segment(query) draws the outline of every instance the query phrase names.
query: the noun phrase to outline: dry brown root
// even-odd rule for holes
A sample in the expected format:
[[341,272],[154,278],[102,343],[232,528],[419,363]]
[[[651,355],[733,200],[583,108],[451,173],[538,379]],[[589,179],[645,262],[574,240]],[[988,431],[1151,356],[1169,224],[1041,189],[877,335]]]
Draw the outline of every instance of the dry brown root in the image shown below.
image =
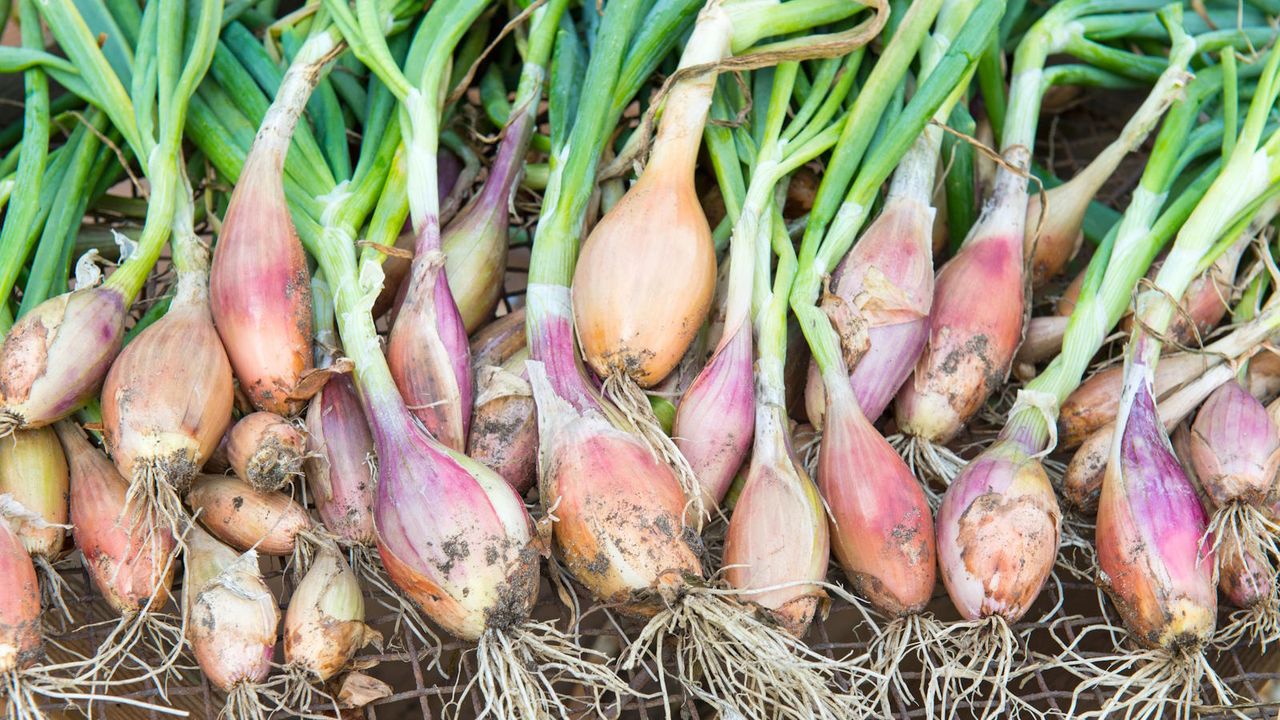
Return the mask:
[[[179,664],[185,648],[183,619],[145,609],[121,617],[97,649],[94,656],[86,660],[68,665],[75,674],[73,682],[98,689],[124,684],[150,682],[155,683],[163,698],[168,680],[177,679],[182,668]],[[125,677],[117,679],[122,670],[126,673]]]
[[893,434],[886,439],[907,464],[914,476],[920,481],[931,508],[936,512],[941,502],[942,494],[966,464],[965,460],[946,446],[936,444],[927,439],[911,435]]
[[573,637],[557,629],[549,622],[529,622],[504,629],[489,629],[478,641],[476,647],[476,670],[468,683],[454,694],[447,709],[450,713],[461,715],[463,701],[475,691],[484,700],[475,720],[488,717],[503,720],[507,718],[577,718],[583,708],[572,711],[565,701],[568,697],[554,686],[558,683],[571,684],[585,691],[585,697],[574,701],[594,710],[596,717],[608,717],[604,710],[604,698],[609,694],[622,698],[633,694],[628,684],[609,667],[607,657],[595,651],[581,647]]
[[1094,543],[1095,525],[1085,518],[1073,512],[1068,512],[1063,516],[1060,528],[1060,540],[1059,551],[1054,565],[1079,581],[1092,583],[1097,576],[1097,557]]
[[[871,670],[882,677],[875,681],[870,699],[872,706],[878,706],[884,718],[895,714],[891,702],[896,696],[914,704],[918,701],[926,709],[926,717],[936,717],[934,708],[938,698],[933,678],[951,663],[946,644],[941,641],[946,629],[931,613],[920,613],[897,617],[885,626],[871,643],[869,649]],[[902,673],[904,662],[913,658],[920,666],[920,679],[913,690]]]
[[259,691],[259,687],[249,682],[242,682],[237,684],[229,691],[224,705],[218,716],[218,720],[266,720],[274,709],[265,702]]
[[[968,703],[973,716],[983,719],[994,718],[1043,717],[1044,713],[1025,701],[1015,691],[1013,682],[1029,672],[1022,641],[1007,620],[996,614],[978,620],[954,623],[946,627],[942,639],[946,643],[948,664],[936,674],[930,692],[938,699],[941,717],[953,717],[959,704]],[[983,693],[984,686],[988,686],[990,691]]]
[[1212,515],[1202,541],[1203,545],[1212,545],[1216,565],[1215,572],[1222,567],[1225,556],[1221,551],[1224,541],[1230,540],[1229,548],[1235,552],[1264,564],[1267,568],[1274,571],[1276,560],[1280,558],[1280,540],[1277,536],[1280,531],[1280,525],[1269,518],[1255,505],[1242,501],[1233,501],[1219,507]]
[[45,556],[37,554],[32,556],[33,563],[37,572],[41,594],[41,605],[46,625],[57,632],[63,632],[75,621],[66,600],[66,596],[70,595],[74,603],[80,600],[71,589],[69,583],[51,562]]
[[[1164,648],[1126,651],[1110,656],[1084,658],[1074,650],[1083,638],[1094,632],[1123,635],[1124,631],[1104,623],[1084,628],[1056,665],[1083,679],[1075,690],[1066,716],[1083,720],[1091,718],[1122,718],[1126,720],[1191,720],[1199,715],[1204,704],[1229,709],[1239,698],[1219,677],[1199,647],[1173,652]],[[1076,711],[1080,698],[1104,689],[1109,695],[1100,708],[1086,711]],[[1202,697],[1205,685],[1209,688],[1210,698]]]
[[181,496],[188,489],[176,487],[170,478],[187,477],[186,485],[195,472],[186,475],[187,468],[173,468],[163,459],[145,459],[135,465],[134,475],[126,495],[123,514],[131,523],[131,529],[135,530],[145,524],[153,530],[159,528],[168,529],[176,541],[175,553],[185,548],[185,537],[193,521],[183,504]]
[[626,671],[652,660],[663,698],[669,697],[662,660],[665,646],[671,645],[678,682],[695,699],[709,705],[724,718],[739,717],[748,720],[811,720],[818,718],[837,720],[865,715],[869,703],[859,688],[868,679],[879,679],[865,668],[865,657],[832,659],[815,651],[779,627],[756,618],[751,609],[725,596],[733,593],[703,586],[686,586],[681,595],[656,614],[623,653],[621,667]]
[[688,501],[685,510],[685,518],[693,523],[696,529],[700,530],[704,522],[709,516],[696,475],[689,463],[670,437],[664,432],[645,393],[632,379],[620,373],[613,373],[603,381],[603,394],[616,407],[624,422],[632,428],[654,455],[671,466]]
[[1232,611],[1226,623],[1216,630],[1212,644],[1216,647],[1225,650],[1244,644],[1258,646],[1265,653],[1269,644],[1280,640],[1280,599],[1274,587],[1271,593],[1264,599],[1247,608]]
[[394,652],[409,653],[405,643],[405,635],[411,635],[418,645],[417,659],[421,660],[430,655],[434,656],[432,662],[428,667],[443,671],[439,664],[442,653],[442,642],[416,604],[402,594],[386,573],[376,549],[364,544],[352,544],[347,547],[348,561],[353,571],[363,584],[375,591],[373,595],[375,601],[395,616],[391,630],[387,637],[388,648]]

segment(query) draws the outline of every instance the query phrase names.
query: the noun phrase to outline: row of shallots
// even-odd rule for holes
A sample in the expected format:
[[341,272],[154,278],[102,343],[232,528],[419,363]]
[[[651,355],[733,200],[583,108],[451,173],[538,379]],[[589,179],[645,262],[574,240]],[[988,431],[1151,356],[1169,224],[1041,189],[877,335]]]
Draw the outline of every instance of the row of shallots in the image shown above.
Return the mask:
[[[350,0],[124,1],[16,0],[22,47],[0,49],[0,70],[24,75],[21,132],[0,131],[0,330],[0,567],[12,581],[0,595],[0,703],[12,718],[38,717],[58,704],[123,703],[171,713],[167,692],[193,657],[232,719],[336,715],[400,691],[367,674],[361,648],[385,639],[366,623],[366,597],[388,609],[390,650],[441,655],[440,632],[474,652],[445,704],[448,713],[527,719],[618,713],[646,702],[753,720],[887,716],[908,705],[932,716],[1045,714],[1021,696],[1023,675],[1043,669],[1077,680],[1068,716],[1188,716],[1196,706],[1248,702],[1214,673],[1206,649],[1280,640],[1279,363],[1268,341],[1280,327],[1272,230],[1280,207],[1280,69],[1275,0],[1065,0],[1050,4],[973,0],[539,0]],[[1047,167],[1042,117],[1061,96],[1097,90],[1129,94],[1107,144],[1064,183]],[[1056,567],[1098,582],[1117,621],[1032,653],[1025,624]],[[69,535],[96,589],[119,618],[95,649],[61,641],[79,619],[61,574]],[[832,595],[857,606],[867,645],[845,652],[805,642]],[[277,557],[293,583],[283,613],[261,556]],[[534,617],[547,578],[559,593],[563,618]],[[618,637],[593,641],[578,624],[607,616]],[[1219,627],[1218,591],[1240,611]],[[1126,198],[1111,208],[1096,200],[1105,185]],[[956,612],[934,615],[943,590]]]

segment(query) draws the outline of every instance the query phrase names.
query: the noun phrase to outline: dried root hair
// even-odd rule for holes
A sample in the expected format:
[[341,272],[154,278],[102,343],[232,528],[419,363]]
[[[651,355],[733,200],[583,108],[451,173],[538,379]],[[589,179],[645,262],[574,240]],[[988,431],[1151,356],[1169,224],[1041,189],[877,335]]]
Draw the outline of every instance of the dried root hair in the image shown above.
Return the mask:
[[810,720],[817,718],[837,720],[864,715],[868,706],[857,679],[875,676],[862,666],[866,658],[835,659],[822,655],[766,619],[760,619],[748,605],[728,597],[740,592],[687,583],[679,596],[671,599],[649,622],[623,653],[621,667],[628,671],[652,659],[663,698],[670,697],[662,662],[666,645],[672,645],[677,681],[695,699],[709,705],[722,716],[751,719]]
[[1232,501],[1221,506],[1211,515],[1209,523],[1201,542],[1202,549],[1208,546],[1214,554],[1215,577],[1222,565],[1222,546],[1226,540],[1232,541],[1227,544],[1231,551],[1259,561],[1274,573],[1276,565],[1276,559],[1280,559],[1280,525],[1269,518],[1255,505],[1244,501]]
[[695,529],[700,530],[709,513],[703,501],[701,488],[691,466],[672,440],[663,430],[643,390],[629,377],[619,371],[615,371],[603,380],[603,393],[621,415],[622,424],[632,430],[645,444],[655,456],[672,467],[686,499],[684,518],[695,520]]
[[37,573],[41,596],[41,605],[46,626],[57,632],[65,632],[75,621],[65,597],[69,594],[74,602],[79,602],[78,598],[65,578],[48,558],[40,554],[31,556]]
[[228,693],[223,707],[218,716],[218,720],[267,720],[275,708],[268,705],[264,700],[257,685],[246,681],[242,681],[234,686]]
[[448,676],[439,662],[443,652],[441,640],[416,604],[403,595],[387,575],[376,549],[365,544],[350,544],[347,548],[348,561],[353,571],[365,586],[375,591],[372,598],[383,608],[393,614],[393,623],[387,638],[388,648],[394,652],[410,654],[405,641],[407,635],[416,640],[420,648],[416,654],[418,660],[434,654],[434,658],[428,669],[433,668]]
[[169,530],[176,542],[175,553],[185,549],[185,537],[194,520],[184,507],[181,497],[186,492],[195,472],[194,464],[184,455],[179,455],[176,459],[164,458],[147,458],[139,461],[134,470],[126,496],[123,516],[129,520],[131,533],[144,523],[150,525],[148,532],[152,533],[161,528]]
[[[878,706],[884,718],[893,716],[892,700],[896,697],[912,703],[919,701],[925,708],[927,717],[936,717],[934,710],[938,693],[933,678],[951,664],[947,643],[943,642],[946,627],[930,613],[915,613],[896,617],[884,626],[869,645],[870,669],[880,676],[874,683],[870,699],[872,706]],[[903,663],[913,659],[920,665],[920,676],[914,691],[903,673]]]
[[[1076,649],[1081,639],[1092,633],[1101,632],[1115,634],[1118,629],[1106,622],[1083,628],[1078,634],[1075,642],[1067,646],[1054,666],[1066,670],[1083,680],[1075,689],[1067,716],[1084,720],[1091,718],[1122,718],[1126,720],[1157,720],[1167,717],[1177,720],[1191,720],[1207,709],[1204,699],[1214,708],[1229,709],[1240,699],[1222,680],[1205,657],[1202,646],[1175,649],[1128,649],[1121,646],[1116,654],[1085,658]],[[1083,695],[1105,688],[1109,693],[1100,708],[1076,711]],[[1206,687],[1210,697],[1204,698]]]
[[[343,716],[335,698],[327,692],[314,673],[298,664],[291,664],[284,667],[281,673],[265,685],[255,687],[245,684],[249,688],[255,690],[255,696],[260,702],[263,697],[270,699],[274,705],[272,709],[273,714],[283,713],[288,717],[310,720],[339,720]],[[332,713],[323,713],[312,709],[327,706],[332,709]]]
[[1068,512],[1063,515],[1060,525],[1060,536],[1059,551],[1055,560],[1055,567],[1080,581],[1092,583],[1097,576],[1098,564],[1096,549],[1093,540],[1096,524],[1073,512]]
[[967,463],[961,456],[945,446],[917,436],[896,433],[886,438],[891,446],[896,450],[906,463],[915,477],[919,480],[932,510],[937,511],[944,491],[958,475]]
[[1211,644],[1218,649],[1225,650],[1245,644],[1258,646],[1265,653],[1269,644],[1280,640],[1280,594],[1273,583],[1272,590],[1267,596],[1249,607],[1232,611],[1226,622],[1218,628]]
[[[46,666],[0,673],[0,707],[6,720],[46,720],[45,708],[77,702],[90,705],[94,702],[106,702],[130,706],[149,713],[184,716],[187,712],[130,698],[81,691],[82,685],[75,680],[57,676]],[[64,717],[60,710],[53,714],[54,718]]]
[[476,669],[471,679],[460,690],[457,686],[445,712],[455,717],[462,716],[462,701],[473,692],[478,692],[483,703],[475,716],[477,720],[489,717],[501,720],[508,718],[560,718],[564,720],[580,716],[582,708],[570,710],[565,693],[557,691],[556,683],[571,684],[585,691],[583,699],[572,702],[593,709],[596,717],[610,717],[604,710],[605,696],[611,694],[620,699],[633,694],[631,687],[608,665],[608,657],[594,650],[584,648],[570,635],[557,629],[551,622],[528,621],[522,624],[502,629],[489,629],[478,640],[475,651]]
[[[1015,681],[1030,672],[1022,639],[1003,616],[990,615],[977,620],[958,622],[945,627],[942,636],[946,646],[947,665],[934,675],[929,694],[938,699],[942,717],[952,717],[960,704],[967,704],[975,717],[985,720],[992,718],[1044,717],[1044,713],[1018,696],[1012,687]],[[984,693],[984,686],[989,686],[989,691]]]

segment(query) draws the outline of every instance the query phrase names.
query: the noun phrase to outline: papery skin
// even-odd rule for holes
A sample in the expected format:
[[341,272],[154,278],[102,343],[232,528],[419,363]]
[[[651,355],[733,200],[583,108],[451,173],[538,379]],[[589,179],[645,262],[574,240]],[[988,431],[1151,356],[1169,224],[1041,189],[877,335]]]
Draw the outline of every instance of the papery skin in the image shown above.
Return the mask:
[[305,508],[286,494],[276,491],[263,492],[235,477],[215,475],[200,475],[187,495],[187,501],[193,511],[198,511],[201,524],[220,541],[241,552],[253,549],[262,554],[272,556],[286,556],[293,552],[299,533],[312,529],[312,521]]
[[468,455],[501,475],[519,494],[524,495],[536,482],[536,470],[538,443],[536,408],[530,386],[521,374],[526,356],[520,352],[504,367],[489,366],[479,369],[477,386],[477,399],[468,445]]
[[[38,514],[48,525],[65,525],[68,521],[69,468],[65,454],[53,428],[46,427],[32,430],[16,430],[11,437],[0,439],[0,495],[8,495],[26,510]],[[10,521],[11,527],[29,554],[53,561],[61,557],[66,531],[63,527],[41,527],[36,523],[13,517]]]
[[718,508],[751,447],[755,424],[752,330],[749,323],[743,322],[736,328],[695,379],[680,400],[672,433],[676,446],[688,461],[702,490],[703,505],[710,513]]
[[64,422],[54,426],[70,463],[70,517],[75,545],[83,554],[86,566],[96,588],[116,612],[122,615],[139,611],[155,598],[152,607],[160,608],[167,602],[174,568],[169,558],[177,546],[168,528],[154,525],[149,514],[133,520],[125,514],[125,500],[129,485],[120,475],[114,464],[100,451],[91,445],[78,428],[70,427]]
[[241,683],[260,684],[269,676],[280,615],[275,599],[258,571],[256,554],[239,555],[199,529],[193,529],[188,539],[187,570],[184,604],[187,615],[186,634],[200,668],[213,684],[225,692]]
[[4,579],[5,591],[0,594],[0,675],[22,670],[38,661],[43,656],[43,638],[41,628],[41,597],[37,575],[29,554],[6,522],[0,519],[0,578]]
[[504,366],[514,355],[527,348],[526,319],[526,311],[523,306],[499,317],[472,334],[469,340],[471,358],[474,370],[490,365]]
[[104,286],[69,292],[46,300],[17,321],[6,335],[0,351],[0,424],[24,428],[42,427],[67,416],[97,394],[108,371],[123,345],[127,304],[119,291]]
[[[880,416],[908,377],[925,347],[929,332],[929,316],[934,290],[930,228],[935,212],[927,203],[906,194],[887,198],[884,209],[835,269],[830,290],[847,302],[857,306],[861,317],[867,322],[870,347],[848,376],[862,413],[873,420]],[[806,390],[806,405],[809,419],[819,426],[826,403],[822,400],[823,381],[815,363],[811,362]]]
[[135,338],[119,355],[108,374],[102,391],[102,413],[106,444],[123,476],[132,478],[141,467],[160,464],[167,470],[166,476],[181,492],[216,448],[230,423],[234,397],[231,365],[213,324],[206,302],[175,302],[167,313]]
[[374,451],[373,438],[351,379],[347,375],[332,377],[310,403],[306,417],[308,454],[304,463],[307,479],[317,511],[326,530],[344,540],[359,545],[372,545],[375,540],[373,513],[376,483],[370,461]]
[[294,589],[285,615],[283,636],[285,664],[304,668],[317,680],[326,681],[347,666],[358,649],[363,646],[370,632],[364,623],[365,610],[362,592],[355,574],[335,550],[324,550],[317,554],[306,574]]
[[708,315],[714,290],[717,264],[710,229],[694,189],[692,159],[655,155],[645,171],[619,202],[598,222],[583,246],[575,271],[572,285],[573,317],[587,363],[600,377],[622,374],[643,387],[653,387],[676,367]]
[[1012,623],[1021,619],[1038,596],[1055,563],[1059,547],[1061,515],[1051,484],[1040,461],[1030,455],[1023,442],[1015,438],[1001,438],[966,466],[947,489],[937,513],[937,548],[942,579],[954,604],[964,618],[970,620],[997,615]]
[[283,163],[282,148],[251,154],[234,191],[223,222],[223,230],[215,245],[209,281],[211,309],[215,324],[241,388],[256,408],[287,417],[301,410],[303,402],[289,398],[302,376],[313,367],[311,288],[307,260],[288,211],[280,171],[272,172],[271,164]]
[[302,471],[302,458],[306,451],[306,440],[290,421],[276,414],[268,412],[256,412],[243,417],[235,423],[227,434],[227,456],[230,466],[239,477],[260,490],[269,491],[282,487],[296,474]]
[[907,465],[849,398],[850,392],[842,377],[832,378],[818,463],[817,482],[830,514],[830,530],[834,554],[857,591],[881,611],[893,617],[922,612],[930,600],[937,576],[937,554],[932,514],[919,482],[913,477]]
[[902,432],[937,442],[948,442],[978,410],[992,391],[1004,382],[1022,333],[1023,305],[1021,238],[1007,235],[1018,227],[994,228],[985,235],[973,238],[938,272],[930,318],[929,340],[912,376],[897,395],[894,413]]
[[1133,635],[1146,646],[1172,649],[1203,644],[1212,633],[1216,617],[1216,595],[1211,541],[1204,541],[1208,518],[1174,453],[1158,416],[1149,380],[1136,388],[1128,415],[1113,447],[1100,498],[1097,519],[1096,545],[1104,586]]
[[[400,306],[388,340],[387,361],[405,402],[434,438],[449,448],[460,452],[464,450],[471,420],[474,392],[467,334],[445,275],[443,254],[435,252],[415,258],[405,300]],[[424,232],[436,232],[429,222]],[[419,248],[425,242],[419,238]]]
[[764,408],[761,431],[743,489],[735,504],[725,539],[723,561],[726,582],[737,589],[775,588],[761,592],[745,593],[740,597],[768,609],[770,617],[797,638],[804,635],[823,596],[820,586],[797,584],[809,580],[820,582],[825,579],[830,553],[830,540],[822,500],[814,484],[795,455],[786,436],[786,417],[780,408]]
[[389,577],[439,625],[460,639],[477,640],[488,628],[502,629],[523,623],[528,617],[539,589],[538,555],[533,546],[533,524],[519,495],[497,474],[465,456],[449,451],[416,426],[401,405],[397,412],[390,397],[383,406],[373,402],[367,407],[380,460],[375,517],[379,551]]
[[[1120,402],[1124,368],[1118,365],[1096,372],[1084,381],[1061,404],[1058,423],[1059,448],[1077,447],[1097,431],[1115,420]],[[1210,367],[1210,359],[1198,353],[1178,353],[1163,357],[1155,370],[1155,395],[1160,397],[1198,376]]]
[[1272,491],[1277,471],[1280,467],[1280,433],[1262,404],[1235,382],[1227,382],[1212,393],[1200,408],[1191,427],[1190,446],[1190,459],[1201,486],[1217,506],[1238,500],[1253,505],[1263,505]]

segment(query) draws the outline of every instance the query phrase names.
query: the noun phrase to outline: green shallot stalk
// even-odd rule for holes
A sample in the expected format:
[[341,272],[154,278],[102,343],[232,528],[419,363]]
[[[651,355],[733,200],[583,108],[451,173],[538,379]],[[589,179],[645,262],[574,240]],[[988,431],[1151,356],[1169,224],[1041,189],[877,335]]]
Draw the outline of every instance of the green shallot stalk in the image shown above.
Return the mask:
[[[1280,51],[1274,48],[1267,55],[1262,76],[1242,128],[1218,178],[1184,224],[1151,290],[1144,291],[1137,299],[1138,322],[1126,350],[1125,377],[1116,431],[1099,504],[1096,539],[1102,585],[1114,601],[1131,637],[1147,649],[1137,653],[1122,653],[1117,661],[1128,668],[1143,664],[1147,684],[1139,694],[1125,694],[1131,683],[1098,661],[1099,675],[1083,685],[1118,684],[1118,691],[1101,710],[1151,712],[1199,691],[1204,676],[1213,676],[1202,650],[1213,634],[1216,618],[1215,560],[1208,519],[1195,490],[1175,457],[1156,410],[1153,377],[1165,332],[1177,309],[1167,298],[1179,298],[1198,271],[1201,259],[1236,221],[1236,217],[1280,179],[1280,132],[1263,141],[1266,120],[1280,91]],[[1221,682],[1210,682],[1217,691],[1216,703],[1231,704]]]
[[[189,9],[181,0],[169,0],[148,5],[144,26],[152,56],[132,79],[133,95],[125,91],[125,80],[113,71],[71,0],[53,0],[38,6],[60,46],[79,72],[91,102],[106,113],[135,156],[141,159],[151,187],[146,219],[136,252],[101,286],[81,288],[53,298],[32,309],[8,334],[0,351],[0,428],[41,427],[70,414],[98,390],[112,361],[121,349],[126,315],[169,238],[175,205],[181,190],[179,153],[188,102],[208,67],[216,41],[222,2],[214,0]],[[185,56],[181,29],[190,23],[192,44]],[[158,123],[151,116],[158,107]]]

